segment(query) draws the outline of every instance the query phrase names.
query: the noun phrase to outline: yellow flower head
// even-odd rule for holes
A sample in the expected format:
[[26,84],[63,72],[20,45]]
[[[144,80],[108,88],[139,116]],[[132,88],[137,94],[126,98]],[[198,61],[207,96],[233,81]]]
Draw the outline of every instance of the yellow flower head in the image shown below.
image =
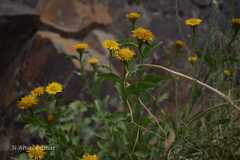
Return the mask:
[[176,40],[175,45],[177,46],[175,47],[179,49],[182,48],[184,46],[184,42],[181,40]]
[[42,160],[44,157],[46,153],[43,146],[41,145],[33,145],[29,147],[27,151],[28,155],[28,157],[32,159],[33,160]]
[[142,27],[137,27],[139,28],[134,29],[132,32],[133,37],[140,41],[144,42],[148,42],[148,43],[152,41],[153,41],[154,36],[152,32],[151,31],[147,29]]
[[132,59],[133,59],[134,55],[135,57],[135,52],[132,50],[128,48],[123,48],[121,49],[117,52],[117,53],[116,57],[122,61],[128,61]]
[[194,54],[188,57],[189,64],[190,62],[193,66],[198,60],[198,56],[195,54]]
[[61,84],[57,82],[53,82],[49,84],[48,85],[46,88],[46,92],[51,95],[57,95],[55,94],[59,93],[63,92],[63,88],[62,84]]
[[25,110],[23,109],[28,109],[38,104],[38,100],[36,96],[32,95],[29,95],[22,97],[20,101],[19,100],[17,105],[19,108]]
[[85,50],[89,48],[89,45],[86,43],[79,43],[75,45],[74,44],[74,48],[77,52],[81,53],[84,53]]
[[200,25],[203,21],[202,19],[196,18],[190,18],[186,20],[185,21],[185,25],[191,27],[195,27]]
[[240,29],[240,18],[235,18],[233,19],[232,20],[232,27],[237,28],[235,29]]
[[131,12],[127,14],[127,17],[129,21],[134,22],[140,18],[141,16],[141,14],[137,12]]
[[227,77],[229,77],[233,76],[234,72],[234,70],[230,68],[226,68],[228,69],[224,69],[224,75]]
[[85,155],[82,157],[83,158],[79,160],[98,160],[98,157],[95,155],[87,155],[89,154]]
[[93,57],[92,59],[91,57],[88,61],[89,64],[92,65],[96,65],[99,61],[97,58]]
[[115,51],[119,49],[119,43],[114,40],[105,40],[103,43],[104,48],[105,48],[111,51]]
[[36,87],[38,88],[34,88],[31,92],[31,94],[37,97],[43,95],[45,92],[45,88],[43,87]]

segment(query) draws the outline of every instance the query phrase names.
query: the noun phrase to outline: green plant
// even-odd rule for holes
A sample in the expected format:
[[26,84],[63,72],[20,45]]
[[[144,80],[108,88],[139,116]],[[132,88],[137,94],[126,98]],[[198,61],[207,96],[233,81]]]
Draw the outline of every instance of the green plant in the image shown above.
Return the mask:
[[[171,160],[176,159],[191,160],[240,159],[239,140],[240,131],[239,122],[238,92],[239,90],[236,72],[237,68],[239,47],[237,46],[240,19],[232,19],[232,29],[225,34],[221,34],[216,28],[210,28],[211,34],[207,35],[208,40],[203,48],[197,48],[197,41],[200,35],[196,33],[202,21],[201,19],[191,19],[186,21],[186,25],[191,27],[192,31],[190,55],[185,61],[191,63],[192,74],[184,74],[169,67],[157,64],[148,64],[149,58],[153,50],[161,46],[159,42],[155,42],[153,33],[148,29],[136,26],[136,19],[133,26],[133,36],[122,41],[106,40],[103,45],[109,52],[110,65],[100,65],[97,58],[86,61],[88,44],[81,43],[75,46],[77,52],[76,56],[67,57],[77,59],[82,66],[76,73],[85,84],[84,91],[90,95],[90,101],[82,100],[77,100],[67,104],[61,95],[63,85],[55,82],[48,85],[43,93],[35,95],[31,93],[32,98],[22,99],[19,103],[20,109],[25,109],[19,117],[31,134],[35,135],[40,138],[43,145],[54,146],[53,150],[45,152],[44,159],[49,160],[67,159],[72,160],[94,160],[98,159],[105,160],[153,160],[166,159]],[[174,104],[177,112],[170,113],[161,108],[161,102],[169,98],[169,88],[173,88],[175,92]],[[187,103],[179,103],[180,88],[182,80],[188,80],[190,87]],[[117,96],[101,96],[100,91],[104,81],[112,81]],[[121,74],[114,72],[111,63],[112,58],[118,59],[121,63],[122,70]],[[92,66],[92,74],[87,77],[85,66],[87,61]],[[185,43],[176,49],[176,55],[181,56]],[[110,112],[109,103],[115,104],[114,110]],[[159,69],[169,74],[159,74]],[[23,153],[18,159],[26,159]]]

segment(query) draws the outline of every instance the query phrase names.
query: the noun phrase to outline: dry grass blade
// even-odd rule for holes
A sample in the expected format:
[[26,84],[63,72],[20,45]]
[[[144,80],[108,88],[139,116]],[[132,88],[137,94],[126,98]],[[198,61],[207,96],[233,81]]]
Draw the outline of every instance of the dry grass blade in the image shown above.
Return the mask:
[[141,67],[145,67],[156,68],[164,70],[170,73],[178,76],[192,81],[212,91],[221,97],[227,102],[239,111],[240,111],[240,107],[239,107],[233,102],[231,98],[215,88],[197,79],[184,74],[173,70],[166,67],[160,65],[148,64],[140,64],[137,66]]

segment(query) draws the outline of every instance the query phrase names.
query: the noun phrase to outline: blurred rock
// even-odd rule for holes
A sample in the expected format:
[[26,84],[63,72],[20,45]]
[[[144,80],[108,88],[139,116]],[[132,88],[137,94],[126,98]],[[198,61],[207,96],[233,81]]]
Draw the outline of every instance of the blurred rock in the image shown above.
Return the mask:
[[20,54],[19,52],[23,47],[27,40],[31,39],[34,33],[35,33],[39,26],[39,16],[35,11],[30,8],[26,6],[16,5],[9,3],[5,4],[0,4],[0,36],[1,34],[0,41],[0,48],[1,52],[0,57],[0,70],[2,74],[11,62],[12,63],[15,58]]
[[38,4],[40,0],[1,0],[1,4],[11,3],[14,4],[19,5],[23,5],[33,8],[37,8]]
[[[83,86],[79,77],[73,72],[77,69],[79,69],[80,65],[78,61],[74,60],[67,59],[65,54],[69,55],[73,55],[77,54],[73,47],[74,44],[78,43],[78,41],[71,39],[61,37],[60,35],[55,33],[44,31],[39,31],[37,34],[35,42],[34,42],[31,50],[24,60],[19,73],[19,79],[21,86],[22,90],[25,88],[31,88],[37,85],[45,85],[52,81],[57,81],[63,83],[65,86],[65,96],[66,100],[83,99],[88,99],[87,92],[82,92]],[[99,64],[108,64],[107,56],[96,51],[94,47],[90,44],[91,49],[87,49],[89,53],[84,55],[85,61],[90,57],[97,57],[99,60]],[[87,63],[85,67],[87,76],[92,72],[92,67]]]
[[30,52],[26,55],[21,66],[20,73],[19,73],[21,85],[27,87],[27,88],[32,87],[32,84],[45,84],[52,80],[63,82],[65,78],[69,75],[74,68],[73,64],[68,60],[65,57],[63,53],[68,53],[68,46],[74,43],[73,41],[68,41],[65,43],[63,43],[63,39],[58,35],[50,32],[38,32]]
[[[74,44],[78,43],[78,41],[61,37],[60,35],[55,33],[44,31],[40,31],[37,33],[37,37],[33,45],[31,52],[27,55],[23,64],[21,68],[21,77],[24,82],[32,83],[45,84],[51,81],[58,80],[56,81],[64,82],[74,69],[79,68],[80,65],[78,61],[74,60],[68,60],[64,54],[73,55],[77,54],[73,48]],[[106,58],[93,49],[89,49],[89,53],[84,57],[88,57],[95,56],[100,59],[100,63],[106,63]],[[90,70],[90,68],[87,64],[86,70]]]
[[32,39],[39,26],[40,22],[39,17],[35,10],[25,5],[16,4],[14,3],[10,3],[6,2],[0,4],[0,51],[1,51],[0,58],[0,73],[1,71],[0,78],[0,106],[4,105],[5,106],[9,105],[15,98],[15,94],[11,94],[15,84],[14,82],[16,74],[17,74],[19,65],[24,54],[28,51],[31,44]]
[[212,0],[192,0],[193,3],[198,6],[202,8],[208,7],[210,4],[211,6]]
[[75,36],[79,37],[79,35],[85,35],[95,27],[100,27],[108,25],[112,23],[112,18],[108,11],[108,7],[102,3],[101,3],[96,0],[87,1],[89,0],[82,1],[76,0],[50,0],[52,1],[46,0],[42,0],[40,4],[41,15],[41,19],[44,27],[57,32],[65,36]]
[[103,49],[103,44],[104,40],[111,39],[116,39],[116,37],[114,37],[111,33],[107,33],[101,30],[97,29],[92,31],[86,36],[87,37],[83,40],[88,43],[89,43],[90,47],[95,49],[101,53],[101,54],[106,55],[108,54],[108,50],[104,48]]
[[[90,47],[94,49],[98,52],[103,56],[105,60],[105,64],[108,64],[108,58],[109,54],[108,50],[103,47],[103,44],[104,40],[110,39],[114,40],[118,40],[117,39],[115,36],[110,33],[108,33],[98,29],[96,29],[89,33],[89,35],[83,40],[88,43],[89,43]],[[117,60],[113,59],[112,61],[114,69],[114,70],[116,69],[115,73],[116,72],[121,72],[122,70],[122,68],[120,62]]]

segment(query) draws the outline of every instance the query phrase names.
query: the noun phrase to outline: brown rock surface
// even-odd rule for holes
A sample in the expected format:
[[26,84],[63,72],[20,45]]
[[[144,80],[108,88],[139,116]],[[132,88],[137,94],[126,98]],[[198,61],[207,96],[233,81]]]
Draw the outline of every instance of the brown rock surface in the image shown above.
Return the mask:
[[112,23],[112,19],[108,11],[108,7],[102,3],[99,2],[95,0],[80,1],[76,0],[50,0],[52,1],[47,0],[43,0],[40,4],[41,15],[41,19],[44,26],[51,29],[63,34],[63,35],[68,36],[84,35],[88,32],[94,28],[98,26],[104,26],[108,25]]
[[16,4],[12,3],[6,3],[8,2],[0,4],[0,51],[1,51],[0,58],[0,106],[6,106],[10,104],[12,99],[15,99],[15,95],[11,91],[13,90],[14,82],[20,64],[23,56],[30,49],[31,41],[40,24],[39,17],[35,10],[25,5]]
[[[24,82],[33,83],[47,83],[50,81],[56,80],[62,82],[64,82],[67,78],[72,72],[75,68],[79,68],[80,64],[74,60],[70,61],[63,55],[66,54],[71,55],[78,54],[74,51],[73,46],[74,44],[78,43],[78,41],[61,37],[60,35],[55,33],[44,31],[40,31],[37,33],[37,37],[33,45],[31,52],[27,55],[23,64],[21,68],[21,78]],[[96,56],[100,59],[100,63],[106,63],[107,61],[105,56],[100,54],[93,49],[89,49],[89,53],[86,57]],[[90,66],[87,66],[86,70],[90,70]]]

